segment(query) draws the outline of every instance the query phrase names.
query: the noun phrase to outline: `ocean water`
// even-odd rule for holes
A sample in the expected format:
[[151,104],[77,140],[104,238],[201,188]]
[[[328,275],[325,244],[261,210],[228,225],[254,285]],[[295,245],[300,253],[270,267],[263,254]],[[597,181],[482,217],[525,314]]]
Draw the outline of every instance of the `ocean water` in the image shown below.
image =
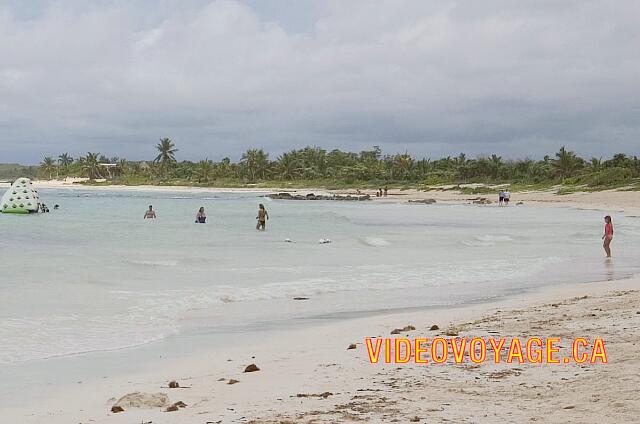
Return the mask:
[[[191,334],[244,334],[260,330],[407,308],[434,307],[487,300],[550,284],[623,278],[637,272],[640,265],[632,254],[640,236],[640,219],[613,215],[617,235],[612,245],[615,261],[604,261],[601,243],[603,212],[566,208],[543,208],[522,206],[418,205],[371,202],[318,202],[272,201],[256,193],[146,192],[75,189],[41,190],[41,197],[51,207],[58,203],[61,209],[36,216],[0,216],[2,248],[0,290],[0,369],[23,363],[41,363],[52,358],[82,356],[136,349]],[[266,232],[255,231],[257,207],[262,201],[270,214]],[[203,225],[193,223],[199,206],[205,206],[209,221]],[[155,220],[142,220],[147,205],[153,204],[159,217]],[[332,243],[319,244],[324,237]]]

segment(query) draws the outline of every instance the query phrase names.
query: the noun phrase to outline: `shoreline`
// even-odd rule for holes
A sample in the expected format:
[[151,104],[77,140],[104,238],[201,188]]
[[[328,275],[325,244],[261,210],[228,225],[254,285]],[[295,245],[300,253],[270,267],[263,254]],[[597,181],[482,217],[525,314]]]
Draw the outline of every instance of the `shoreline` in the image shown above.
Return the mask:
[[[571,207],[589,210],[599,210],[640,217],[640,191],[622,191],[613,189],[593,192],[575,192],[568,194],[558,194],[552,190],[512,192],[512,206],[517,206],[518,201],[530,206],[548,206]],[[144,185],[136,186],[114,185],[95,186],[69,183],[59,180],[46,181],[36,180],[33,184],[39,189],[106,190],[140,192],[140,191],[157,192],[236,193],[269,193],[286,192],[298,194],[313,193],[323,195],[357,195],[356,189],[340,189],[334,190],[319,188],[272,188],[248,187],[228,188],[185,186],[162,186]],[[375,198],[375,190],[364,189],[360,193],[371,195],[371,201],[382,202],[407,203],[411,200],[435,199],[437,203],[448,204],[472,204],[473,199],[482,198],[488,199],[492,204],[476,206],[497,206],[495,200],[497,194],[464,194],[457,190],[438,190],[422,191],[415,189],[390,189],[388,197]],[[428,207],[428,205],[413,205],[419,207]]]
[[[503,389],[517,392],[523,386],[542,384],[547,377],[559,384],[553,398],[567,402],[576,396],[562,389],[562,385],[579,375],[584,387],[597,386],[600,378],[615,371],[625,375],[640,364],[640,358],[630,349],[620,347],[640,334],[637,324],[640,320],[640,277],[636,276],[629,279],[549,286],[513,296],[450,308],[400,312],[350,319],[269,333],[269,338],[247,344],[191,353],[185,358],[168,358],[158,361],[152,372],[136,373],[62,389],[57,395],[38,405],[38,410],[29,409],[30,417],[24,422],[26,410],[7,410],[14,422],[58,424],[71,422],[98,423],[160,422],[164,423],[237,422],[273,423],[288,422],[305,422],[312,417],[322,422],[355,422],[365,419],[372,422],[388,422],[395,418],[405,422],[415,416],[443,421],[452,413],[462,413],[464,417],[475,417],[476,422],[486,422],[466,397],[493,397],[498,402],[497,393],[479,393],[474,384],[495,384],[485,376],[504,372]],[[611,363],[604,365],[495,364],[486,362],[478,366],[470,363],[435,365],[370,365],[363,342],[366,337],[389,337],[391,329],[414,325],[415,331],[404,332],[397,337],[425,337],[444,336],[447,328],[457,328],[461,337],[486,337],[492,329],[504,337],[562,335],[563,340],[569,337],[604,337]],[[116,415],[108,410],[118,397],[136,391],[167,394],[171,402],[184,401],[188,407],[172,413],[163,412],[163,408],[130,409]],[[507,420],[519,407],[535,414],[544,399],[520,399],[516,392],[501,400],[511,405],[487,409],[496,417]],[[619,400],[628,407],[622,416],[632,419],[640,410],[640,402],[633,398]],[[587,309],[597,311],[607,325],[597,329]],[[616,395],[617,388],[600,386],[600,396]],[[262,369],[258,372],[248,374],[241,371],[252,362]],[[166,384],[173,379],[190,388],[168,389]],[[567,419],[573,417],[564,404],[556,412]],[[626,329],[625,337],[609,337],[607,332]],[[614,309],[603,309],[604,302],[624,301]],[[559,330],[555,319],[574,321]],[[430,379],[435,385],[429,390],[419,389]],[[520,324],[527,315],[540,321]],[[588,422],[625,422],[621,420],[610,421],[583,418]],[[572,400],[575,409],[580,402],[590,403],[590,399]],[[434,408],[434,390],[441,405]],[[433,323],[439,326],[438,332],[428,330]],[[350,343],[357,343],[357,349],[347,350]],[[327,397],[306,396],[331,392]],[[629,386],[640,378],[635,372]],[[239,380],[238,384],[228,385],[228,379]],[[551,419],[540,417],[541,422],[558,422]],[[529,422],[524,417],[512,422]],[[467,387],[461,391],[451,390],[455,387]],[[385,399],[384,405],[377,403],[381,397]],[[479,382],[474,378],[486,374]]]

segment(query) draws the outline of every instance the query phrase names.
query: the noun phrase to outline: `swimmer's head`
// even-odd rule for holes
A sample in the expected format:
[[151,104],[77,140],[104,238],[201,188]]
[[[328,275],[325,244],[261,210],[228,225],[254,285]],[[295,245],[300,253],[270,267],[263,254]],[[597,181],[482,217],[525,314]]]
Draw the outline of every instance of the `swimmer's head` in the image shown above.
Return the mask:
[[607,223],[611,223],[612,219],[611,220],[611,216],[608,215],[604,217],[605,222]]
[[205,207],[200,207],[199,210],[200,213],[203,213],[205,209],[203,208]]

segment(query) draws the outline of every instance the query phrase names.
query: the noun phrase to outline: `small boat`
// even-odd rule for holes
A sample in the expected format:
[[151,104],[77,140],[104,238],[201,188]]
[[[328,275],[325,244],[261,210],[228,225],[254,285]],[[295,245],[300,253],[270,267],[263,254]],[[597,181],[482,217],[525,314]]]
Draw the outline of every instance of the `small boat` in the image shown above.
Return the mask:
[[0,201],[0,211],[3,213],[21,214],[38,213],[40,209],[41,204],[39,196],[30,179],[26,178],[19,178],[13,183],[9,189],[3,196]]

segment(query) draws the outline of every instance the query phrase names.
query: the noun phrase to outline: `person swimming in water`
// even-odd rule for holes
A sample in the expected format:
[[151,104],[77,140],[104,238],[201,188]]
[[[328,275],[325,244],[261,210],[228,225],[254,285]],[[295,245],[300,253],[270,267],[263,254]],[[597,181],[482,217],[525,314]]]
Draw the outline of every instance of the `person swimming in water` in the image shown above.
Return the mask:
[[197,213],[195,222],[198,223],[206,223],[206,216],[204,207],[200,207]]
[[602,239],[604,240],[603,247],[606,253],[606,258],[611,258],[611,253],[610,244],[613,238],[614,231],[611,216],[608,215],[604,217],[605,222],[604,233]]
[[269,218],[268,214],[263,204],[259,204],[259,208],[258,215],[256,218],[258,221],[257,226],[256,224],[256,229],[264,231],[265,230],[266,222]]
[[149,209],[145,212],[144,219],[155,219],[156,217],[156,213],[153,209],[153,205],[149,205]]

